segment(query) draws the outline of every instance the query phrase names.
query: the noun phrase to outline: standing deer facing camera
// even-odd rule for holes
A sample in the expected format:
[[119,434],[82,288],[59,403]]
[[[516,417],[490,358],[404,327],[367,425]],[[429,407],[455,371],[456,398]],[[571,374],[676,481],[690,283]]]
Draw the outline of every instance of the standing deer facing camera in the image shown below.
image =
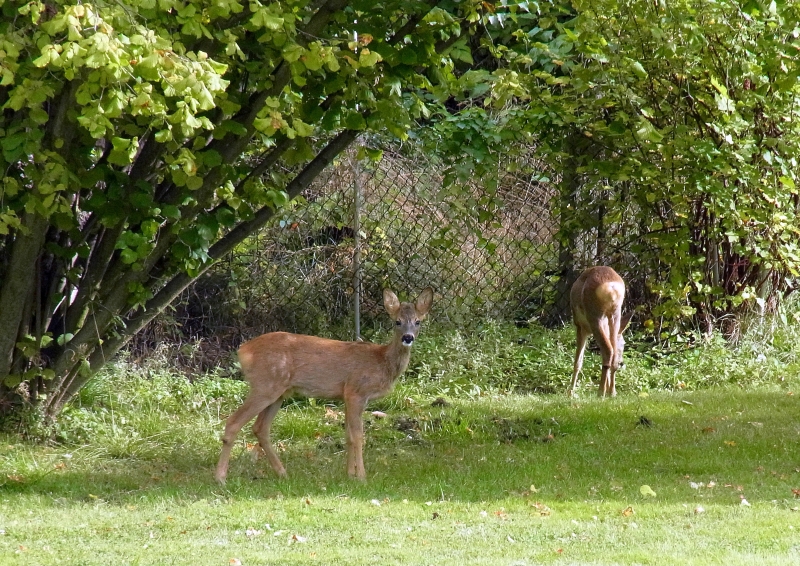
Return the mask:
[[395,323],[394,338],[386,345],[341,341],[282,332],[264,334],[243,344],[237,352],[242,371],[250,386],[250,392],[243,404],[227,421],[222,439],[222,450],[215,474],[217,481],[224,484],[234,440],[243,426],[257,415],[253,430],[259,442],[256,450],[264,453],[277,474],[282,477],[287,474],[270,441],[271,424],[284,399],[293,395],[344,400],[348,475],[360,479],[366,479],[362,453],[364,437],[362,415],[368,400],[385,396],[392,388],[396,379],[406,370],[410,359],[410,349],[419,331],[421,322],[429,312],[433,298],[433,290],[427,287],[414,303],[400,302],[392,290],[384,290],[384,308]]
[[602,358],[602,371],[599,389],[599,396],[616,396],[615,373],[622,361],[625,343],[623,332],[629,323],[632,313],[623,317],[621,312],[625,294],[625,285],[623,280],[611,267],[597,266],[586,269],[571,287],[570,297],[573,320],[576,327],[577,343],[572,381],[569,394],[575,396],[579,373],[582,367],[586,343],[589,335],[593,335],[600,349]]

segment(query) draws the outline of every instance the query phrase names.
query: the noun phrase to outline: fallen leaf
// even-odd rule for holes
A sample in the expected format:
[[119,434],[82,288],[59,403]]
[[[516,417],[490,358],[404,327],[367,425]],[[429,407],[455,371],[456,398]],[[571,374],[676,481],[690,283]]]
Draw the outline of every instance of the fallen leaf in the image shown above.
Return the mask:
[[627,517],[631,516],[635,514],[635,512],[632,506],[627,506],[622,512],[623,517]]
[[536,503],[531,503],[532,508],[533,507],[539,512],[540,516],[549,516],[551,513],[551,509],[545,505],[539,502],[534,502]]
[[433,512],[432,516],[432,520],[436,520],[440,516],[438,512]]
[[379,411],[376,410],[371,413],[375,418],[382,419],[387,417],[387,414],[383,412]]
[[750,506],[750,503],[744,498],[742,498],[740,504],[742,506]]
[[640,488],[640,493],[644,496],[648,496],[655,497],[656,493],[653,491],[649,485],[642,485]]
[[701,514],[705,512],[705,510],[702,506],[698,506],[694,509],[694,513],[697,514]]
[[734,441],[724,441],[724,444],[728,446],[732,447],[736,446],[736,442]]
[[712,427],[709,426],[702,429],[702,432],[708,434],[716,432],[716,429]]
[[509,535],[508,537],[507,535],[507,538],[508,542],[513,543],[517,542]]
[[232,558],[229,560],[229,564],[232,566],[242,566],[242,563],[240,559],[236,558]]
[[371,502],[373,505],[377,506],[381,506],[381,502],[380,501],[376,499],[372,499]]
[[529,489],[530,492],[533,493],[538,493],[538,489],[532,484]]
[[792,491],[793,495],[797,498],[800,498],[800,489],[792,489]]

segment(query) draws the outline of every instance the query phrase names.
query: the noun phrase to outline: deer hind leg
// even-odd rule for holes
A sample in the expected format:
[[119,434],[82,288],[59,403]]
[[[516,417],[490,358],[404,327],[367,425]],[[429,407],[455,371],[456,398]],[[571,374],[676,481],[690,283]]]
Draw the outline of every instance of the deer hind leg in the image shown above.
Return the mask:
[[252,395],[247,398],[239,409],[231,415],[226,423],[225,430],[222,437],[222,449],[215,473],[215,477],[218,482],[224,483],[227,473],[228,465],[234,441],[242,427],[254,417],[274,402],[279,396],[276,395],[275,398],[264,398],[262,395],[257,397]]
[[580,325],[576,324],[576,352],[574,360],[574,366],[572,380],[569,392],[569,396],[575,396],[579,374],[583,364],[586,344],[589,334],[587,330]]
[[362,415],[366,405],[366,400],[353,396],[345,399],[346,425],[347,467],[349,476],[363,481],[366,477],[363,459],[363,449],[364,439]]
[[286,471],[275,450],[272,446],[270,438],[271,426],[274,418],[281,407],[283,399],[279,399],[260,412],[253,427],[253,431],[259,442],[259,446],[254,452],[257,457],[259,450],[266,455],[271,466],[278,476],[282,477],[286,477]]
[[621,313],[617,312],[609,319],[609,338],[612,348],[611,353],[609,373],[609,379],[607,393],[612,397],[616,396],[615,381],[615,374],[618,366],[615,362],[617,357],[616,355],[617,339],[620,331],[621,319]]
[[600,384],[598,394],[602,397],[609,395],[614,395],[613,388],[613,371],[612,367],[614,350],[614,344],[611,340],[609,333],[609,323],[608,319],[601,319],[594,331],[594,337],[599,346],[602,358],[602,368]]

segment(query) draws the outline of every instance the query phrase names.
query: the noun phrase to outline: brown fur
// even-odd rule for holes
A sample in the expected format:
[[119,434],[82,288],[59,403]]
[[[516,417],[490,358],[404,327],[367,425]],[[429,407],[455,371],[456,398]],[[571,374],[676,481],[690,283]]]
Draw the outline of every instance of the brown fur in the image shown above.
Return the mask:
[[414,342],[421,323],[429,312],[433,297],[433,290],[427,287],[414,303],[400,303],[395,294],[388,289],[384,291],[384,307],[395,323],[395,333],[392,341],[385,345],[340,341],[311,336],[279,332],[264,334],[243,344],[238,351],[242,371],[250,385],[250,393],[242,405],[227,421],[223,438],[223,448],[216,470],[216,479],[224,483],[233,442],[238,433],[245,424],[257,415],[253,430],[259,441],[259,449],[266,455],[272,467],[279,476],[285,476],[286,472],[270,441],[271,424],[284,399],[294,395],[344,400],[348,475],[364,480],[362,414],[368,401],[386,395],[407,367],[410,359],[410,346],[403,343],[404,339]]
[[577,337],[577,345],[570,395],[575,395],[579,373],[582,367],[586,343],[589,335],[593,335],[600,349],[603,363],[599,392],[600,396],[616,396],[615,374],[622,361],[625,342],[622,334],[629,322],[631,314],[622,317],[621,312],[625,294],[625,285],[623,280],[611,267],[595,266],[585,270],[572,286],[570,296],[571,306]]

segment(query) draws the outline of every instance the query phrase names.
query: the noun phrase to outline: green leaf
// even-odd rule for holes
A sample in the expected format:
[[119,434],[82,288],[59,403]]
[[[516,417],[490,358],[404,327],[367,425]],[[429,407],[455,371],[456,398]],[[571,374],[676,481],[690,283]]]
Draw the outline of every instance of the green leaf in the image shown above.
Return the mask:
[[203,185],[203,179],[199,177],[195,176],[191,176],[186,179],[186,186],[191,190],[196,190],[200,189]]
[[644,496],[656,497],[656,493],[653,491],[649,485],[642,485],[640,488],[640,493]]
[[359,65],[369,67],[375,65],[382,60],[382,58],[379,53],[370,50],[366,48],[364,48],[359,55]]
[[355,130],[362,130],[366,128],[366,123],[362,115],[358,113],[352,112],[347,115],[344,126],[348,129]]

